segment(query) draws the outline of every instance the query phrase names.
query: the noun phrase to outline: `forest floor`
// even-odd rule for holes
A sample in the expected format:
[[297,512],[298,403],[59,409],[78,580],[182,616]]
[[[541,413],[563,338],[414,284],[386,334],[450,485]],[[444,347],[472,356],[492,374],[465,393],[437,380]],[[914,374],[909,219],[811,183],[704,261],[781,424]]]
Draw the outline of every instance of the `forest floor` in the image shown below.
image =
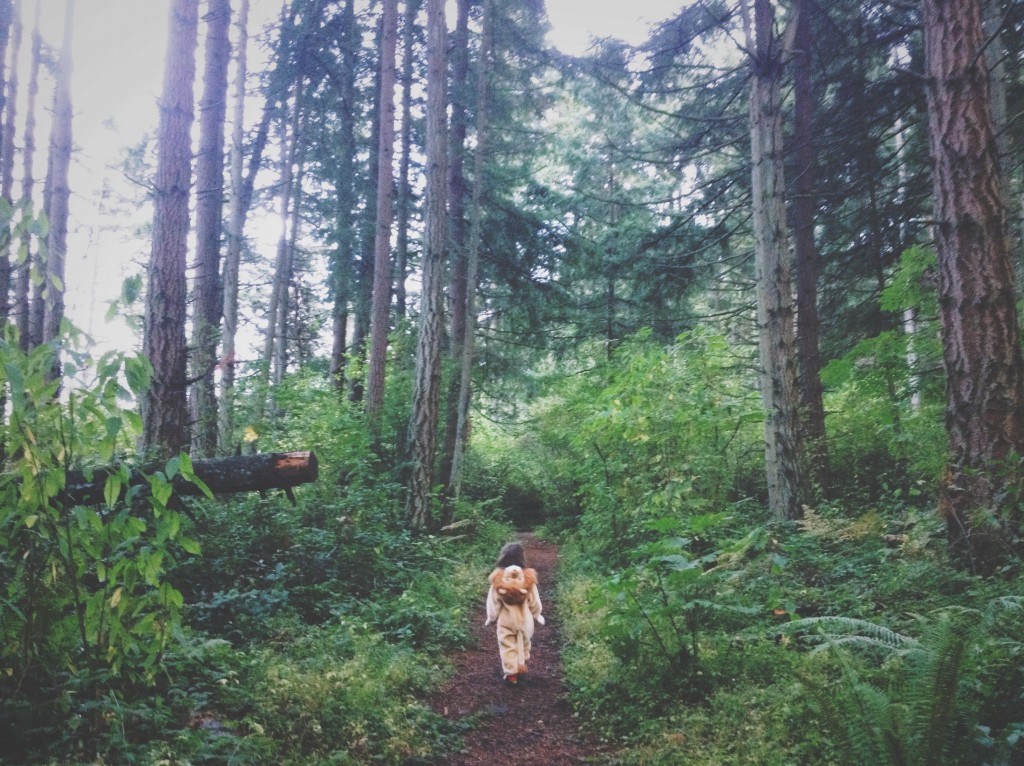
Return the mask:
[[537,625],[533,639],[529,673],[515,686],[506,685],[502,678],[494,626],[484,627],[486,582],[482,580],[479,615],[474,615],[474,640],[472,646],[452,657],[456,674],[432,701],[434,709],[451,720],[476,719],[474,727],[466,733],[463,751],[445,761],[452,766],[480,766],[498,763],[513,763],[519,766],[560,766],[598,762],[606,748],[587,739],[573,714],[563,674],[558,609],[554,594],[558,555],[558,546],[522,533],[519,538],[525,548],[527,565],[536,568],[546,625]]

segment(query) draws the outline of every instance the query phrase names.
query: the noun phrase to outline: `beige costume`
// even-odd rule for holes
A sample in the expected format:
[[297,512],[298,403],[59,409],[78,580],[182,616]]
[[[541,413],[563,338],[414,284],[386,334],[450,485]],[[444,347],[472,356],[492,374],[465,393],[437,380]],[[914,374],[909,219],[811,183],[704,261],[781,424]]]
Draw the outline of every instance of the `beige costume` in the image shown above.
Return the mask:
[[506,678],[527,672],[526,664],[530,657],[531,643],[535,620],[543,626],[542,605],[538,590],[535,570],[514,565],[504,568],[496,568],[489,577],[490,585],[486,603],[487,619],[485,626],[493,622],[497,624],[497,636],[503,672]]

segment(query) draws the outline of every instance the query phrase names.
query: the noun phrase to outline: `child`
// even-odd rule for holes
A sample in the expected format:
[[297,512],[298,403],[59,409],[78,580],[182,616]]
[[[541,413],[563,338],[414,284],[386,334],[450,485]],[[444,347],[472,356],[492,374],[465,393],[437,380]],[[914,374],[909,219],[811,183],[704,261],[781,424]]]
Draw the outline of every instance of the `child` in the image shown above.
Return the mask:
[[535,620],[543,626],[542,605],[537,586],[536,570],[525,567],[525,553],[522,545],[518,542],[505,545],[500,553],[496,568],[489,577],[490,586],[486,602],[487,618],[485,625],[496,623],[500,658],[505,681],[512,686],[518,683],[518,676],[527,673],[526,662],[530,659],[531,643]]

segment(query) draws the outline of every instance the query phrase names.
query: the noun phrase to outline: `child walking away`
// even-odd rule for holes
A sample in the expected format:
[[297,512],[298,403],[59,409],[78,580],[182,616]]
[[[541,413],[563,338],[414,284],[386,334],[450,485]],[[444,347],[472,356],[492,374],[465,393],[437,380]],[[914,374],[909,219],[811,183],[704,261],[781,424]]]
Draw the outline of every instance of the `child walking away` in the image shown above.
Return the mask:
[[486,604],[487,618],[485,626],[496,622],[499,651],[505,682],[512,685],[517,684],[520,675],[527,673],[527,662],[530,658],[531,644],[535,620],[543,626],[542,605],[537,586],[536,570],[525,566],[525,553],[522,545],[517,542],[505,545],[500,553],[496,568],[489,577],[490,585]]

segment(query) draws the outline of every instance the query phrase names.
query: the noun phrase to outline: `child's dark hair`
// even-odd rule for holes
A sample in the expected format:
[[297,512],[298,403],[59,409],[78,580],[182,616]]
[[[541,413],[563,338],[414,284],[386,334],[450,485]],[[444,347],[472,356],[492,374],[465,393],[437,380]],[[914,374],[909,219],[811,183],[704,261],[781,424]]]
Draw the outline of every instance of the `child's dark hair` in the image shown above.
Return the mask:
[[521,543],[517,542],[513,542],[505,545],[501,550],[497,563],[498,567],[503,568],[516,565],[525,569],[525,552]]

